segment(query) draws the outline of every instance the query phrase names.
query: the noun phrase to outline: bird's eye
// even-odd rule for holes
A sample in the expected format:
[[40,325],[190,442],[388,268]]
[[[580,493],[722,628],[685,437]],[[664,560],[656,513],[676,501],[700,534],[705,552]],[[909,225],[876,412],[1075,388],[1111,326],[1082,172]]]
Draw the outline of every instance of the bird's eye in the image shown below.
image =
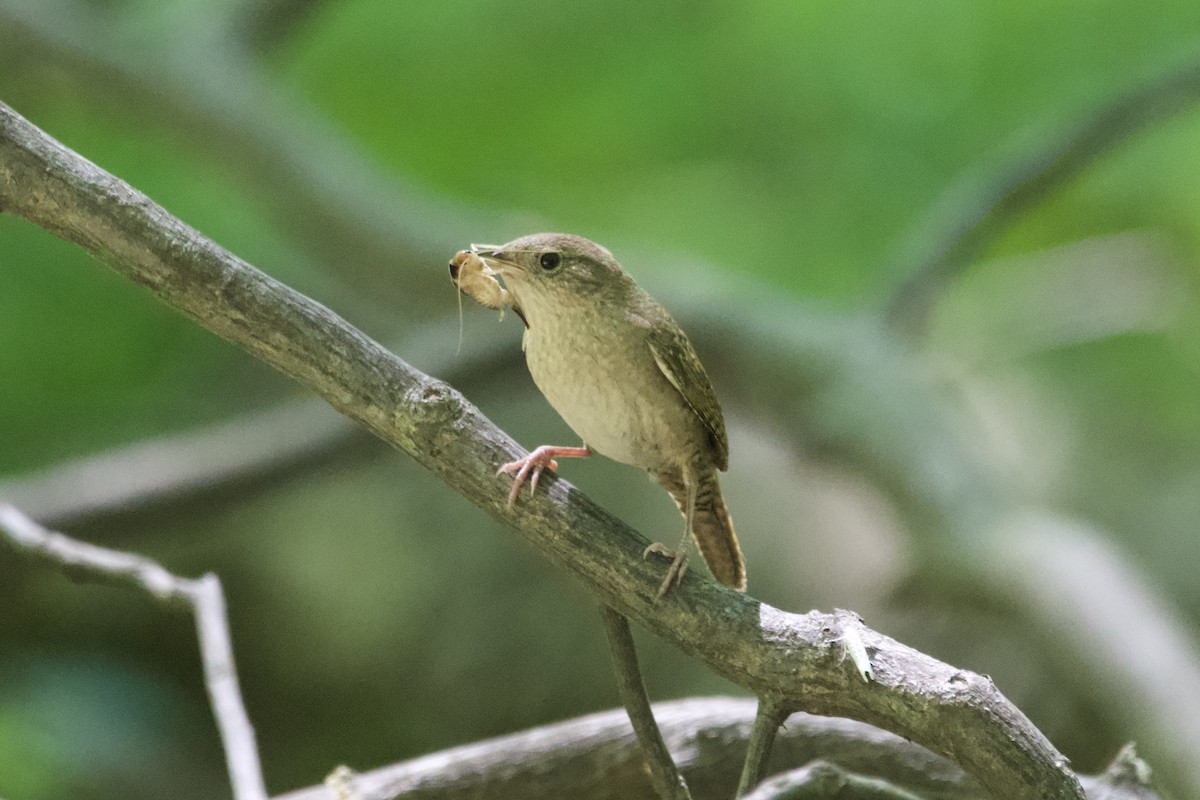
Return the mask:
[[559,253],[555,252],[548,252],[541,255],[539,262],[540,266],[545,270],[550,271],[555,269],[561,264],[561,257]]

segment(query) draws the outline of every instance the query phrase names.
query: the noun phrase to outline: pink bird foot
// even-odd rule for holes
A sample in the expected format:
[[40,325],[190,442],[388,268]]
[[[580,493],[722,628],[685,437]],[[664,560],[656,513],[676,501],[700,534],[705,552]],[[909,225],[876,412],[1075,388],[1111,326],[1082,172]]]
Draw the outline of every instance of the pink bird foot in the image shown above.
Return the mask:
[[556,458],[578,458],[589,457],[592,453],[591,448],[585,445],[581,447],[565,447],[544,445],[540,446],[523,458],[502,465],[497,471],[497,475],[515,472],[514,482],[508,498],[507,507],[511,509],[522,485],[528,477],[530,481],[530,496],[535,492],[543,470],[548,467],[552,470],[558,470]]

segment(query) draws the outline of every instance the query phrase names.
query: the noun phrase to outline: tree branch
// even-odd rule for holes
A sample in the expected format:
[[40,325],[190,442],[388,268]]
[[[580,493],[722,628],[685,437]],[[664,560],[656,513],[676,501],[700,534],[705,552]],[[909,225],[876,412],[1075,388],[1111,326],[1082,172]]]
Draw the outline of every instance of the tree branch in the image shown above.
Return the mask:
[[664,741],[654,717],[638,663],[635,647],[627,618],[606,605],[601,610],[617,674],[618,693],[627,711],[633,729],[647,760],[646,765],[656,792],[662,800],[692,800],[687,785],[680,774]]
[[1082,790],[1065,760],[987,678],[950,667],[874,631],[862,629],[863,644],[873,654],[874,682],[867,684],[839,658],[840,649],[830,634],[842,625],[838,614],[788,614],[691,573],[665,601],[654,602],[661,575],[640,557],[647,541],[560,479],[548,479],[545,492],[505,513],[506,484],[494,475],[495,465],[515,458],[521,450],[450,386],[420,373],[326,309],[258,271],[180,222],[139,192],[54,141],[0,103],[0,206],[80,245],[175,308],[313,390],[334,407],[404,451],[483,510],[512,527],[555,564],[573,574],[596,597],[755,694],[774,694],[796,709],[854,718],[883,726],[953,759],[998,797],[1081,798]]
[[768,696],[759,700],[754,723],[748,742],[743,768],[735,796],[740,798],[750,793],[766,776],[771,755],[779,729],[789,715],[787,708],[774,697]]
[[918,796],[883,779],[868,777],[849,772],[829,762],[820,760],[795,770],[774,777],[746,796],[744,800],[825,800],[832,797],[841,800],[923,800]]
[[[457,800],[463,796],[491,800],[547,800],[568,797],[578,800],[646,797],[648,790],[643,755],[624,710],[605,711],[443,751],[352,776],[343,783],[355,800]],[[778,733],[772,763],[774,769],[789,769],[820,761],[857,776],[871,777],[926,800],[983,800],[994,797],[951,763],[921,747],[875,727],[845,719],[794,714]],[[684,774],[696,800],[727,800],[732,794],[756,712],[753,699],[712,697],[657,703],[652,709],[672,756]],[[1130,751],[1122,752],[1103,776],[1083,777],[1089,800],[1158,800],[1158,795],[1148,788],[1147,767]],[[274,800],[336,800],[327,786],[315,786],[286,794]]]
[[206,686],[224,749],[230,779],[236,800],[266,800],[267,796],[253,728],[244,706],[237,678],[223,592],[219,580],[211,573],[194,580],[177,577],[156,562],[142,556],[95,546],[42,528],[11,505],[0,504],[0,538],[19,552],[45,560],[73,574],[96,580],[131,586],[147,591],[160,600],[188,606],[195,618]]
[[[601,712],[447,750],[355,775],[347,783],[356,800],[456,800],[465,796],[496,800],[548,800],[566,797],[582,800],[646,797],[648,789],[642,752],[623,709]],[[778,736],[775,763],[794,767],[822,757],[847,769],[885,775],[930,800],[981,800],[987,796],[977,784],[951,763],[910,742],[861,722],[796,714]],[[736,784],[746,740],[755,716],[755,702],[747,698],[711,697],[656,703],[652,708],[672,756],[684,774],[696,800],[728,800]],[[333,800],[333,794],[323,785],[291,792],[275,800]]]

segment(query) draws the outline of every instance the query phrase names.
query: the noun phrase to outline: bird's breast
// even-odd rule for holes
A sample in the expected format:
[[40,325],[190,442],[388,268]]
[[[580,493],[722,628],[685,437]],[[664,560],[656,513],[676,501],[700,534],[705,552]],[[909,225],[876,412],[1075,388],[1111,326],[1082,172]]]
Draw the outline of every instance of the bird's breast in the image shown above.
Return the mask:
[[524,343],[529,370],[539,390],[584,443],[611,459],[655,471],[681,462],[703,442],[702,425],[655,364],[645,330],[623,320],[609,320],[587,315],[571,319],[531,321]]

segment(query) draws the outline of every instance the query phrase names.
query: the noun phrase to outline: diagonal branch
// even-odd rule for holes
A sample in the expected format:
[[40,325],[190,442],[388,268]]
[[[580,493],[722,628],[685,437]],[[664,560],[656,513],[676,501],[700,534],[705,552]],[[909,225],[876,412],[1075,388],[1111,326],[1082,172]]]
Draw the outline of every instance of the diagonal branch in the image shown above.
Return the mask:
[[618,693],[625,708],[640,745],[646,757],[646,766],[656,793],[664,800],[692,800],[687,785],[676,766],[656,722],[638,664],[635,646],[628,621],[623,615],[606,606],[601,609],[617,675]]
[[767,696],[760,699],[753,728],[748,742],[746,755],[736,794],[739,798],[750,793],[766,776],[773,747],[780,727],[789,715],[787,709],[772,696]]
[[[444,261],[439,243],[456,241],[448,221],[453,213],[449,204],[420,189],[391,179],[340,131],[270,82],[243,48],[197,46],[197,40],[224,42],[214,30],[187,30],[175,39],[144,47],[130,47],[93,3],[77,0],[40,4],[0,0],[0,52],[61,69],[108,105],[150,125],[168,124],[173,133],[199,143],[227,170],[231,170],[314,260],[337,266],[339,281],[358,288],[354,303],[364,314],[385,296],[389,313],[400,309],[412,321],[434,307],[427,301],[433,291],[444,289],[444,275],[425,278],[415,271],[424,260]],[[379,284],[380,264],[405,279],[393,288]],[[496,227],[495,215],[476,211],[473,224]],[[466,212],[456,207],[452,216],[461,222]],[[362,291],[367,279],[372,292]]]
[[506,488],[493,469],[520,454],[517,445],[448,385],[420,373],[326,309],[258,271],[175,218],[139,192],[61,145],[0,103],[0,210],[17,214],[86,249],[175,308],[293,378],[381,438],[403,450],[474,504],[512,527],[556,565],[572,573],[597,599],[635,620],[723,676],[757,694],[774,694],[794,709],[854,718],[887,728],[954,760],[997,797],[1081,798],[1083,789],[1064,759],[987,678],[951,667],[864,627],[862,641],[873,660],[874,681],[867,685],[841,658],[835,633],[843,623],[840,614],[790,614],[691,574],[666,600],[657,602],[658,571],[640,558],[647,541],[562,480],[548,480],[547,491],[505,513]]
[[887,317],[894,326],[909,333],[921,333],[937,299],[948,283],[1008,227],[1016,217],[1055,191],[1130,138],[1200,101],[1200,60],[1194,60],[1113,100],[1043,147],[1006,166],[1001,173],[983,180],[974,172],[949,187],[924,220],[917,225],[910,251],[920,248],[923,254],[893,268],[893,273],[907,276],[888,301]]
[[92,579],[128,585],[147,591],[160,600],[181,603],[191,610],[195,618],[206,686],[224,749],[235,800],[265,800],[267,796],[254,731],[243,703],[237,679],[223,591],[217,577],[210,573],[198,579],[179,578],[147,557],[96,546],[44,529],[11,505],[0,505],[0,538],[18,551],[50,562]]
[[[45,525],[67,528],[98,517],[139,511],[163,504],[261,484],[332,459],[376,451],[361,444],[380,443],[314,398],[303,398],[199,427],[126,444],[0,481],[0,499],[17,506]],[[404,348],[421,363],[450,380],[484,377],[510,365],[514,358],[510,348],[499,337],[474,337],[461,354],[454,355],[452,324],[431,324],[419,328],[403,340]]]

